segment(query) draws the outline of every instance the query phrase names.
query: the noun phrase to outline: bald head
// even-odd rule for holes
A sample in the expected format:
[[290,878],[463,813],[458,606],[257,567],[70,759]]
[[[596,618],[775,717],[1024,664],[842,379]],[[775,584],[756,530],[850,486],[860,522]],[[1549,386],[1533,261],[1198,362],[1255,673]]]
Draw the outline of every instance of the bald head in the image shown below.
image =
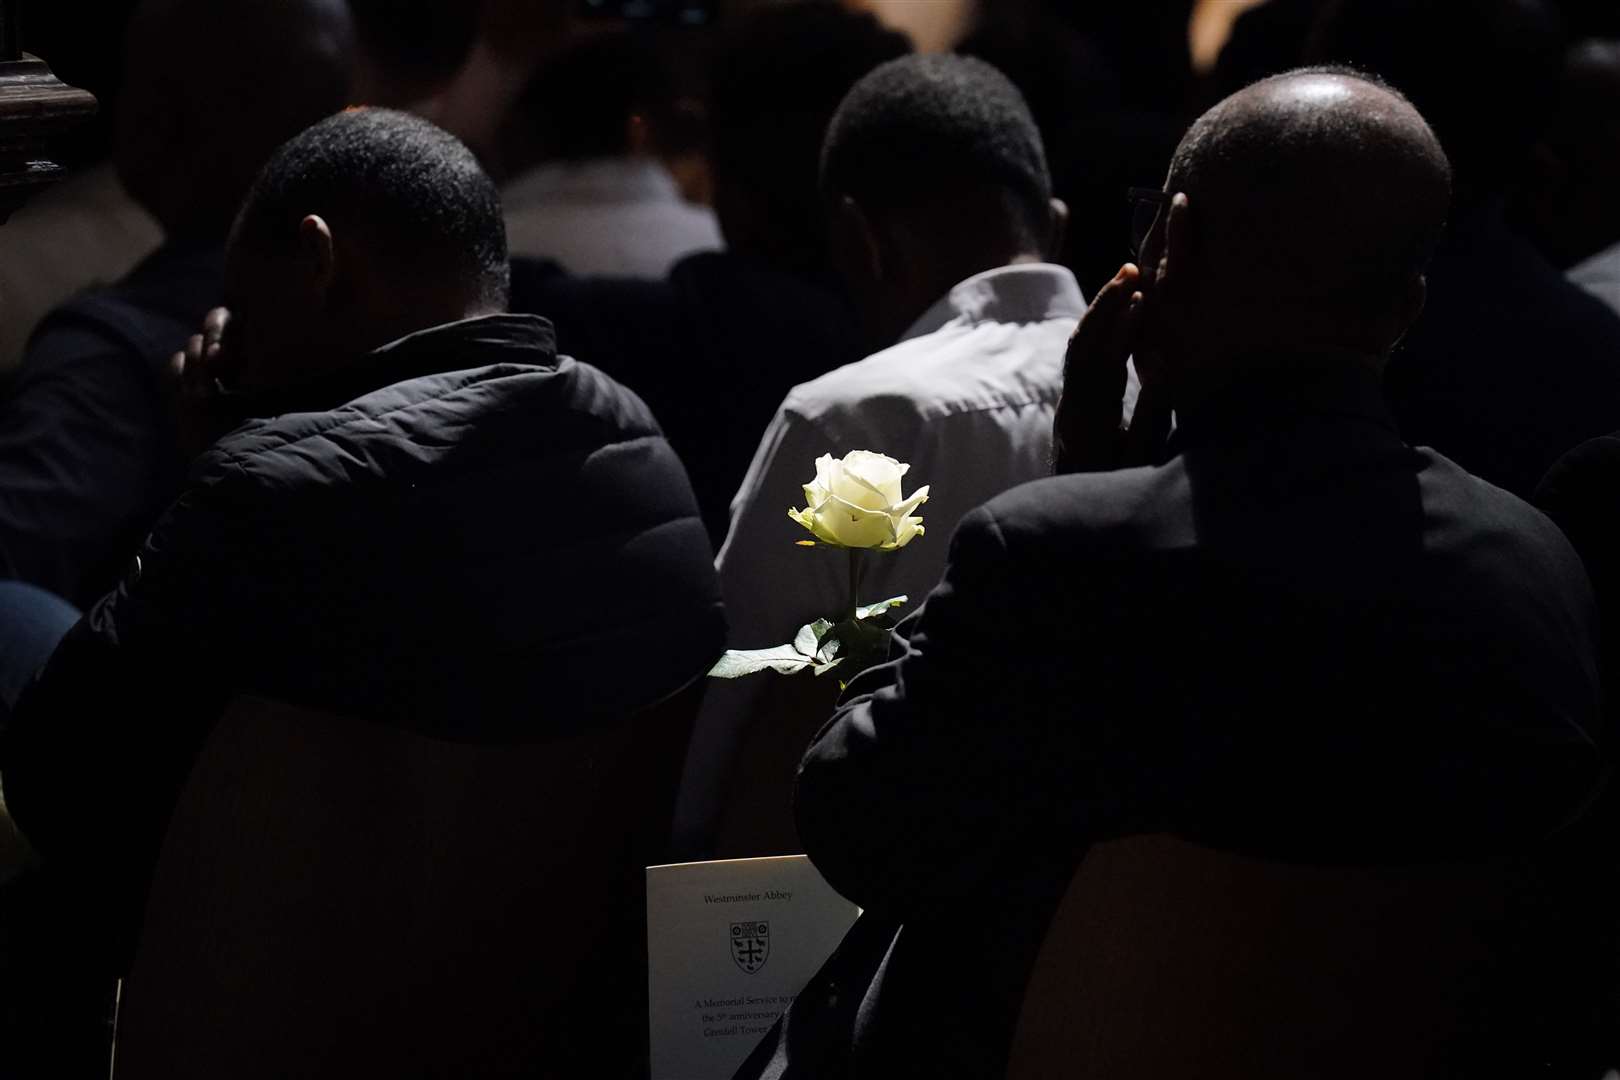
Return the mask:
[[131,23],[126,44],[126,77],[118,121],[117,158],[120,174],[133,196],[151,210],[170,234],[222,241],[247,188],[272,151],[290,137],[347,103],[353,60],[354,34],[346,0],[143,0]]
[[1199,252],[1213,280],[1226,280],[1232,289],[1262,289],[1267,300],[1317,319],[1339,317],[1352,322],[1383,305],[1397,305],[1430,258],[1446,220],[1450,197],[1450,166],[1437,138],[1412,105],[1394,91],[1353,73],[1324,69],[1307,69],[1263,80],[1224,100],[1195,123],[1181,142],[1172,163],[1169,190],[1186,192],[1195,210]]

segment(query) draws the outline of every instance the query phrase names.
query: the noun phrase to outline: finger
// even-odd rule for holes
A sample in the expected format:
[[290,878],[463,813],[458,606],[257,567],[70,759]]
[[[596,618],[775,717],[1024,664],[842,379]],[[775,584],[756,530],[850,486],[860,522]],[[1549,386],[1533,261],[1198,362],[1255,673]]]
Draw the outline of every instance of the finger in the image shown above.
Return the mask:
[[203,335],[207,351],[211,352],[217,350],[224,336],[231,317],[228,309],[220,306],[210,310],[205,317]]
[[1140,270],[1133,264],[1126,264],[1099,292],[1087,309],[1071,335],[1066,354],[1066,367],[1076,365],[1088,365],[1107,355],[1117,334],[1117,323],[1128,313],[1131,297],[1140,278]]

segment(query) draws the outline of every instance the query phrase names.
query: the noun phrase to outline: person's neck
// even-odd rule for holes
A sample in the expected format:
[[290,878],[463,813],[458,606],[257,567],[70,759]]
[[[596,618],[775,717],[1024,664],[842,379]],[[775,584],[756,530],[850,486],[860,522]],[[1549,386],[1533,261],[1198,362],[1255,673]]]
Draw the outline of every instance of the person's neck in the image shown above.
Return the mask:
[[973,253],[962,252],[931,258],[925,254],[907,261],[916,271],[907,275],[884,308],[877,330],[883,344],[892,344],[936,304],[961,283],[982,273],[1012,265],[1036,264],[1045,261],[1042,255],[1014,245]]
[[1364,348],[1334,343],[1301,342],[1260,344],[1234,349],[1217,362],[1185,364],[1169,397],[1178,417],[1190,418],[1227,412],[1237,403],[1256,393],[1266,396],[1288,396],[1301,387],[1379,385],[1387,356]]

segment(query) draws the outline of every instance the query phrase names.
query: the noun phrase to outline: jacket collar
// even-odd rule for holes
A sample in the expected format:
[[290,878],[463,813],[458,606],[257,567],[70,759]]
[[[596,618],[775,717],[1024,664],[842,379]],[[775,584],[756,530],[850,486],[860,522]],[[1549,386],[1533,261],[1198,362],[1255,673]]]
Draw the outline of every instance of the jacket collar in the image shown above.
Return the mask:
[[959,283],[924,313],[899,340],[905,341],[932,333],[955,321],[1025,323],[1060,318],[1079,318],[1085,311],[1085,302],[1075,276],[1065,267],[1044,263],[1018,263],[982,272]]
[[259,396],[249,403],[249,411],[255,416],[271,416],[291,412],[330,411],[378,389],[422,376],[504,363],[548,367],[557,363],[555,332],[550,321],[535,315],[499,314],[472,318],[417,331],[372,351],[357,363],[326,377]]

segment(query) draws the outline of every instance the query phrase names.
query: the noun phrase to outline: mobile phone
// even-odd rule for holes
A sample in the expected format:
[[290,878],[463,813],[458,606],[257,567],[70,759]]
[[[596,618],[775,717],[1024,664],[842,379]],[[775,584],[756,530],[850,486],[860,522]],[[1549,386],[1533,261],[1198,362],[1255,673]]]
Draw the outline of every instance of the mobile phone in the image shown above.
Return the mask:
[[661,22],[692,26],[706,25],[714,20],[717,0],[579,0],[578,13],[582,18],[611,19],[641,22]]

